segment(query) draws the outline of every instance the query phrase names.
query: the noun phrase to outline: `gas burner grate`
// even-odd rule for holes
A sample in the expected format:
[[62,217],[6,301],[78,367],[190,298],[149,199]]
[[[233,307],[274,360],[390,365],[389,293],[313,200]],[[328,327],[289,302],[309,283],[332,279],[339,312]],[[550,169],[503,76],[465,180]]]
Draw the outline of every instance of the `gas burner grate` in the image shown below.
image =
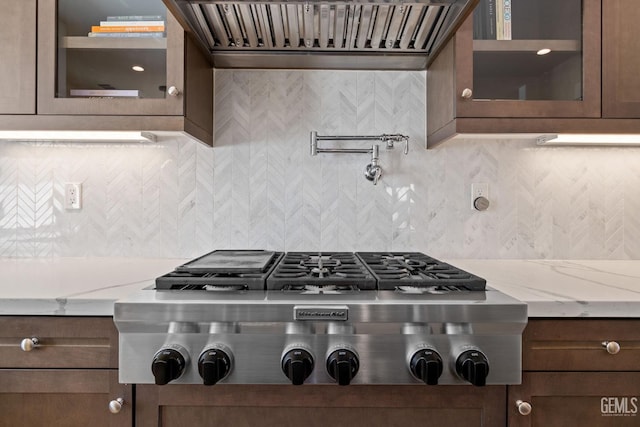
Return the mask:
[[267,280],[267,289],[284,289],[294,286],[318,285],[327,286],[331,285],[340,286],[350,286],[359,289],[375,289],[375,279],[354,253],[340,252],[331,253],[323,252],[290,252],[285,254],[281,261]]
[[288,285],[282,290],[285,292],[293,292],[305,295],[324,294],[341,294],[345,293],[358,292],[359,290],[356,286],[348,285],[310,285]]
[[358,252],[358,256],[377,279],[379,290],[396,290],[403,287],[420,288],[426,288],[434,292],[447,292],[451,290],[470,291],[484,291],[487,283],[484,279],[418,252],[400,253]]
[[178,284],[174,284],[168,289],[173,290],[194,290],[198,291],[221,292],[232,292],[245,291],[249,288],[245,285],[230,285],[208,284],[184,284],[182,285]]

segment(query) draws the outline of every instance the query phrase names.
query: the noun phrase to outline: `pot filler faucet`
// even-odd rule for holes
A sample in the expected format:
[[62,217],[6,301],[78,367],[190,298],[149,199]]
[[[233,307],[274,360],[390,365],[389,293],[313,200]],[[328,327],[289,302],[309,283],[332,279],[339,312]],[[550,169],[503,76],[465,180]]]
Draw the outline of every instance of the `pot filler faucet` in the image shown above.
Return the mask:
[[384,134],[376,136],[319,136],[316,131],[312,131],[310,135],[310,141],[311,155],[314,156],[320,153],[358,153],[371,155],[371,162],[365,166],[364,175],[367,180],[372,181],[374,185],[377,185],[378,181],[382,175],[382,169],[379,163],[379,145],[375,144],[369,149],[347,148],[322,148],[318,147],[318,141],[380,141],[384,142],[387,149],[393,149],[396,143],[404,142],[404,154],[408,155],[408,143],[409,137],[401,134]]

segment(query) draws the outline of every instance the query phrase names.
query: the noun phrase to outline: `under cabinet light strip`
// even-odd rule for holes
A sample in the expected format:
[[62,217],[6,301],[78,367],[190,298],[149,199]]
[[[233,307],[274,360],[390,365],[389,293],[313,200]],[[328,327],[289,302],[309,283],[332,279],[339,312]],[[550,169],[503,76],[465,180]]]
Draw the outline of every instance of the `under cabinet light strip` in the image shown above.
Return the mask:
[[0,140],[33,141],[37,140],[50,141],[103,141],[126,142],[156,142],[156,135],[150,132],[128,131],[0,131]]
[[632,146],[636,145],[640,146],[640,134],[554,134],[550,135],[542,135],[536,139],[536,144],[544,146],[567,146],[571,145],[596,146]]

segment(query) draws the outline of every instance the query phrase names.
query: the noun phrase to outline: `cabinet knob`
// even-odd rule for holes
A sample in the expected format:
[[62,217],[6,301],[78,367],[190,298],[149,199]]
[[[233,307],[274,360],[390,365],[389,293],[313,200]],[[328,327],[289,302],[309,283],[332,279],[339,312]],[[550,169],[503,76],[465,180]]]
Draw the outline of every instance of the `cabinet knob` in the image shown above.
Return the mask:
[[124,403],[124,399],[119,397],[119,398],[110,401],[108,407],[110,412],[114,414],[116,414],[120,412]]
[[532,405],[529,403],[525,401],[519,400],[516,401],[516,406],[518,411],[521,415],[525,416],[530,414],[532,410]]
[[461,96],[462,98],[467,99],[471,99],[473,94],[471,89],[470,88],[466,88],[462,90]]
[[619,353],[621,348],[620,344],[618,342],[614,341],[603,341],[602,344],[603,348],[605,348],[607,352],[608,353],[613,355]]
[[180,93],[180,92],[175,86],[171,86],[167,89],[167,93],[171,96],[175,97],[179,95]]
[[39,339],[34,337],[30,338],[26,338],[21,341],[20,346],[21,350],[27,352],[32,351],[35,347],[39,345]]

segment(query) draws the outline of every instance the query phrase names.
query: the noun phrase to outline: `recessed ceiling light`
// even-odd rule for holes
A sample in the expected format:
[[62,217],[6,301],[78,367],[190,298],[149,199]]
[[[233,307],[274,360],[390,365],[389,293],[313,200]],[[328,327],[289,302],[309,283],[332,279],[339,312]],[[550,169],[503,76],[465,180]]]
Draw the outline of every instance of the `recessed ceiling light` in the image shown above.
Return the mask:
[[551,49],[547,48],[542,48],[544,49],[541,49],[536,52],[538,56],[539,55],[545,55],[551,52]]
[[132,66],[132,68],[134,71],[140,72],[143,72],[144,70],[143,66],[136,65]]

